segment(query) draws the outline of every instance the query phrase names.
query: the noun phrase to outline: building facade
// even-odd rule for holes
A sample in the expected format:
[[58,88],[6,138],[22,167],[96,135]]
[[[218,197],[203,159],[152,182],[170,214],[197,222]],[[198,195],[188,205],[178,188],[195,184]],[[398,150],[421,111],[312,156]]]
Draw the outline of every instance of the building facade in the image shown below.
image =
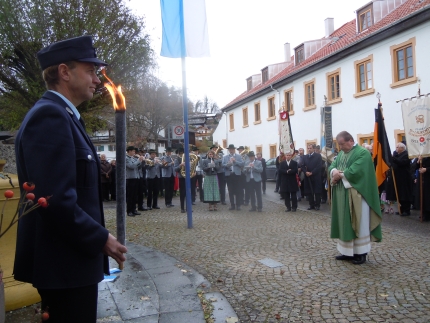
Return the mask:
[[246,84],[247,90],[223,108],[223,116],[213,136],[214,141],[225,147],[229,144],[248,146],[256,152],[260,150],[265,158],[275,157],[279,150],[279,111],[281,107],[289,111],[293,137],[296,149],[301,147],[305,148],[308,143],[320,144],[321,130],[321,108],[326,105],[332,107],[333,136],[343,130],[350,132],[359,144],[373,142],[374,110],[379,102],[376,94],[380,94],[388,137],[392,151],[397,143],[404,138],[403,122],[399,100],[415,96],[420,88],[421,94],[430,93],[430,78],[428,71],[430,64],[430,43],[427,38],[430,33],[430,0],[383,0],[370,2],[356,10],[357,18],[334,30],[332,17],[325,20],[325,38],[305,42],[294,48],[292,53],[288,43],[284,45],[286,61],[262,68],[261,73],[248,78]]

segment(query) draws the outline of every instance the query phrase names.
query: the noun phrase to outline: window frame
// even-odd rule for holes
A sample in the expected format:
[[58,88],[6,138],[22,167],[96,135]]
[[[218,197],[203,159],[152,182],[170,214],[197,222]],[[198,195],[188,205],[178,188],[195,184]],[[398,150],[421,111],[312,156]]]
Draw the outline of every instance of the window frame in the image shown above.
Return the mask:
[[270,158],[268,159],[272,158],[276,158],[278,154],[277,153],[277,144],[269,144],[269,152]]
[[[365,31],[374,25],[373,6],[373,4],[372,3],[367,6],[363,8],[357,12],[357,29],[359,33]],[[363,28],[361,17],[367,13],[370,12],[370,20],[371,24],[370,25],[366,24],[366,28]],[[368,22],[368,18],[366,16],[366,23]]]
[[242,115],[243,123],[242,127],[244,128],[249,127],[248,109],[248,107],[245,107],[243,108],[242,109]]
[[223,142],[222,147],[227,148],[227,139],[222,139],[222,144]]
[[230,113],[229,116],[229,130],[230,132],[235,131],[234,126],[234,113]]
[[[253,124],[255,125],[257,124],[261,124],[261,105],[260,101],[254,103],[254,120]],[[257,112],[258,110],[258,114]],[[258,116],[258,120],[257,118]]]
[[[289,113],[290,116],[294,115],[294,89],[292,86],[291,88],[284,90],[284,102],[285,108]],[[288,101],[290,102],[290,108],[288,105]],[[287,97],[288,98],[290,99],[287,100]]]
[[[304,106],[303,111],[307,111],[311,110],[316,109],[315,97],[316,97],[315,93],[315,89],[316,85],[315,78],[312,79],[303,83],[304,85]],[[307,87],[311,85],[313,85],[313,104],[308,105],[308,91]]]
[[[391,88],[395,88],[414,83],[418,82],[418,78],[416,72],[416,53],[415,49],[416,45],[416,38],[414,37],[406,41],[399,44],[394,45],[390,46],[390,51],[392,63],[392,82],[390,85]],[[398,78],[398,69],[397,52],[402,49],[409,47],[410,46],[412,50],[413,74],[414,76],[400,80]]]
[[[267,101],[268,115],[267,121],[275,120],[276,118],[276,108],[275,99],[275,95],[274,95],[267,97]],[[272,110],[272,106],[270,103],[273,99],[273,108]],[[273,116],[272,114],[273,111]]]
[[357,134],[357,144],[361,146],[363,146],[361,145],[366,142],[363,141],[368,140],[371,142],[366,144],[373,144],[374,134],[374,132],[370,132],[372,133],[364,134]]
[[295,48],[295,63],[296,67],[298,65],[305,60],[304,45],[305,44],[302,44]]
[[[327,103],[330,104],[334,104],[342,102],[341,87],[341,68],[336,69],[336,70],[326,73],[327,89]],[[338,91],[339,92],[339,96],[335,98],[332,98],[331,93],[332,95],[332,91],[331,86],[332,85],[331,80],[336,78],[336,75],[338,78],[338,88],[336,92]]]
[[256,145],[255,148],[255,154],[258,155],[256,154],[260,152],[261,154],[263,151],[263,145]]
[[[370,55],[362,59],[355,61],[354,60],[355,80],[355,92],[353,95],[354,98],[356,98],[372,94],[375,92],[374,83],[374,78],[373,74],[374,69],[373,58],[373,54]],[[361,91],[360,87],[361,83],[360,76],[360,71],[359,69],[361,65],[365,64],[367,63],[371,63],[372,65],[371,73],[372,75],[372,87],[368,89],[368,86],[366,90]],[[368,85],[368,77],[367,73],[365,73],[366,77],[366,84]]]

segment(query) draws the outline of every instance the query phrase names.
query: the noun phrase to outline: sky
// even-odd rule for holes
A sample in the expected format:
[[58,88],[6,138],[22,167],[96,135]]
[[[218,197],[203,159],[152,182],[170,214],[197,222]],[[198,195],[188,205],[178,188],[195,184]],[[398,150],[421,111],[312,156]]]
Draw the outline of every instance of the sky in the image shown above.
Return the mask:
[[[246,90],[246,79],[252,75],[261,73],[261,69],[269,65],[284,61],[284,44],[288,42],[291,46],[291,55],[294,48],[305,41],[319,39],[325,36],[325,28],[324,19],[333,17],[335,30],[355,18],[355,11],[371,1],[369,0],[231,0],[206,0],[206,9],[211,57],[204,58],[186,58],[186,72],[187,92],[189,99],[193,101],[202,100],[206,96],[222,108]],[[160,0],[125,0],[127,4],[135,15],[144,17],[146,25],[146,32],[150,35],[151,45],[157,56],[158,69],[156,76],[170,86],[182,87],[182,72],[181,59],[160,57],[162,30],[160,4]]]

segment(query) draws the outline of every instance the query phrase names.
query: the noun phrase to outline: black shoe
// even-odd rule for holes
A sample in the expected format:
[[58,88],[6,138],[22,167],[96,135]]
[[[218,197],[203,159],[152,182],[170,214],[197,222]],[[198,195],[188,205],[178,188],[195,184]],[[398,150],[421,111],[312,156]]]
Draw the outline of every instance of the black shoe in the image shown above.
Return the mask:
[[242,205],[247,206],[249,205],[249,203],[245,203]]
[[156,206],[151,207],[154,209],[160,209],[160,207]]
[[126,215],[129,216],[133,217],[136,215],[132,212],[130,212]]
[[262,212],[262,209],[259,209],[256,211],[261,212]]
[[288,208],[284,211],[287,212],[291,212],[291,210],[292,209]]
[[277,189],[276,188],[274,192],[277,193],[278,193],[279,190]]
[[280,197],[280,200],[283,200],[284,198],[285,197]]
[[321,208],[316,206],[315,209],[315,210],[319,210]]
[[136,210],[132,212],[134,215],[141,215],[141,213],[136,211]]
[[237,211],[240,211],[241,209],[240,205],[239,207],[238,205],[236,208]]
[[307,210],[314,210],[316,208],[314,207],[308,207]]
[[196,205],[196,203],[194,202],[192,202],[192,205]]
[[147,210],[152,210],[152,207],[147,207]]
[[401,214],[399,212],[395,212],[396,216],[397,215]]
[[352,261],[353,264],[362,264],[366,262],[366,254],[361,254],[363,255],[355,255],[353,260]]
[[339,255],[334,258],[337,260],[353,260],[354,258],[353,256]]
[[249,209],[249,212],[255,212],[258,210],[256,208],[253,208]]
[[326,202],[326,200],[321,200],[321,204],[325,204]]
[[140,211],[147,211],[147,208],[146,208],[142,206],[137,209]]
[[170,203],[171,204],[168,206],[172,207],[176,206]]
[[297,201],[300,202],[301,200],[301,198],[298,198]]
[[186,212],[185,209],[181,209],[181,213],[185,213]]
[[230,205],[232,206],[228,209],[231,210],[235,210],[235,205]]
[[401,215],[402,216],[410,216],[410,213],[403,212]]
[[296,212],[296,209],[292,209],[292,212]]
[[221,202],[222,205],[227,205],[227,203],[225,202]]

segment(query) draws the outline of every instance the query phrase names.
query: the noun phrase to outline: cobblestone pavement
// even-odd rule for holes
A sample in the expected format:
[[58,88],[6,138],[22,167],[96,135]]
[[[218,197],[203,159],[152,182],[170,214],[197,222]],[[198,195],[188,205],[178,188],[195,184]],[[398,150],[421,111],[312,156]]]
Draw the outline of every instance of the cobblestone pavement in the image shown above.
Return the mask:
[[[186,214],[179,213],[178,198],[174,199],[175,208],[147,211],[133,218],[127,217],[127,237],[130,242],[150,247],[166,253],[191,266],[210,281],[214,290],[222,292],[236,311],[241,322],[430,322],[430,272],[429,223],[420,223],[416,214],[405,218],[394,215],[384,215],[382,243],[373,243],[367,262],[362,265],[354,265],[349,262],[334,260],[337,253],[336,242],[329,238],[330,224],[329,206],[324,205],[320,211],[310,212],[305,210],[307,206],[305,201],[300,202],[298,213],[286,213],[278,194],[273,193],[274,183],[268,183],[268,193],[264,198],[262,213],[250,213],[244,206],[241,211],[228,211],[228,206],[220,206],[218,211],[209,213],[207,204],[197,202],[193,214],[193,229],[187,229]],[[116,233],[114,205],[106,205],[107,227]],[[258,261],[267,257],[283,265],[273,269]]]

